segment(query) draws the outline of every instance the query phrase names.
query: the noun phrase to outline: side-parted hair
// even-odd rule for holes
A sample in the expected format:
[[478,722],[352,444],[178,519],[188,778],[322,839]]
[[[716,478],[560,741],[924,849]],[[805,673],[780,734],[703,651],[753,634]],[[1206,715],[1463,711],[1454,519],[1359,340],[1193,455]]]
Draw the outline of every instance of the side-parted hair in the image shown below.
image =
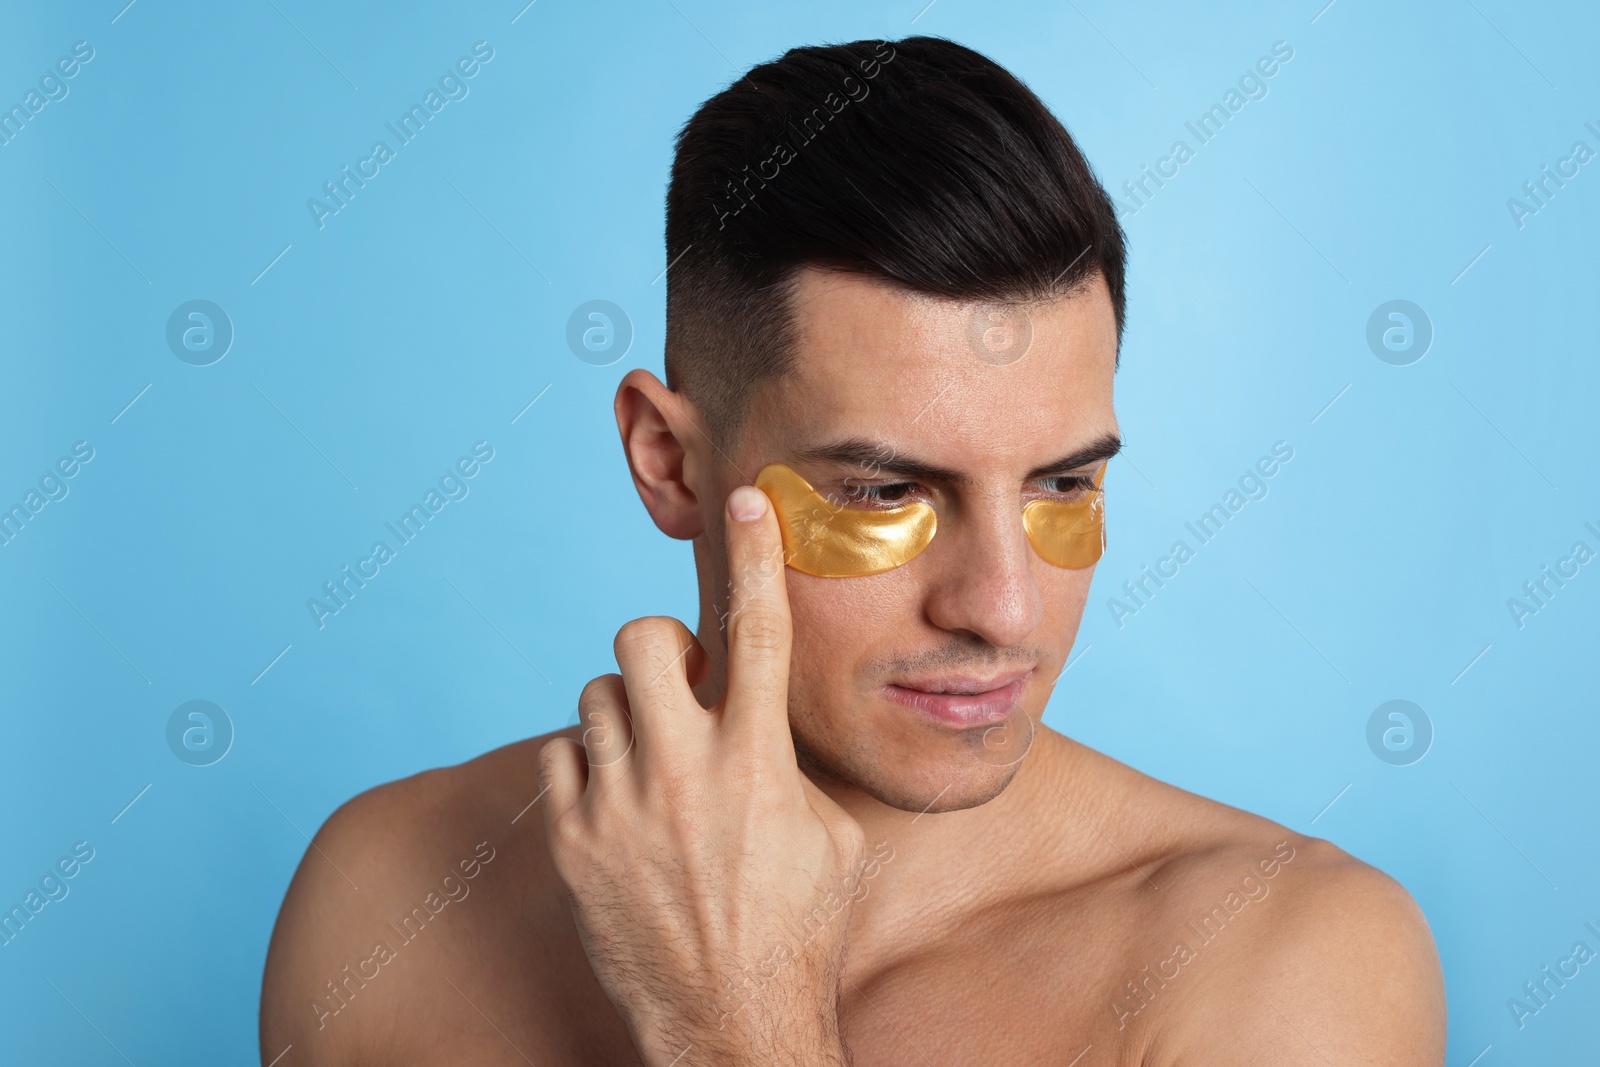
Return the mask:
[[1112,203],[1065,127],[1020,80],[978,52],[940,37],[918,37],[798,48],[755,68],[704,103],[679,132],[667,195],[666,228],[667,279],[666,382],[693,402],[705,417],[720,448],[732,444],[754,390],[791,369],[797,343],[792,296],[798,271],[806,266],[860,273],[927,295],[1003,304],[1044,300],[1080,291],[1097,275],[1104,278],[1114,306],[1119,347],[1124,325],[1125,240]]

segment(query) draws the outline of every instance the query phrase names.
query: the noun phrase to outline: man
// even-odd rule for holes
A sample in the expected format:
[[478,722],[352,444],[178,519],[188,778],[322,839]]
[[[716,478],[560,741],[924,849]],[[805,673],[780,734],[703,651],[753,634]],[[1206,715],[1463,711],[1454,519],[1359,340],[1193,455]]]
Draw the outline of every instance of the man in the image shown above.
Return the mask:
[[613,642],[620,672],[592,680],[579,698],[580,725],[364,793],[330,817],[295,875],[274,933],[264,977],[261,1054],[289,1064],[1307,1064],[1442,1064],[1445,1008],[1437,954],[1419,909],[1395,882],[1329,844],[1150,779],[1039,722],[1073,644],[1098,554],[1106,465],[1119,446],[1111,392],[1124,316],[1124,244],[1109,200],[1063,127],[1021,83],[981,55],[938,38],[795,49],[710,99],[680,134],[668,197],[667,384],[635,369],[619,385],[614,410],[636,490],[661,531],[693,542],[702,602],[696,631],[659,616],[628,622]]

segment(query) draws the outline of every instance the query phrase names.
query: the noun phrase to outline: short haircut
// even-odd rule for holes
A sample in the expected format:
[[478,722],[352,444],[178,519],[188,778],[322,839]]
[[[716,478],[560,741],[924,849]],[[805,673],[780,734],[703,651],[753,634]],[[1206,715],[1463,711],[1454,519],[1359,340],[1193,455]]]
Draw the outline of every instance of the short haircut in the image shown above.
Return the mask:
[[801,267],[857,272],[925,294],[978,302],[1021,303],[1068,295],[1102,276],[1113,299],[1119,350],[1124,321],[1125,238],[1111,201],[1065,127],[1020,80],[977,51],[941,38],[915,35],[895,42],[867,41],[792,49],[775,61],[762,64],[705,102],[679,132],[666,200],[667,310],[665,365],[667,385],[688,397],[704,415],[720,448],[733,443],[755,389],[792,368],[797,343],[792,296]]

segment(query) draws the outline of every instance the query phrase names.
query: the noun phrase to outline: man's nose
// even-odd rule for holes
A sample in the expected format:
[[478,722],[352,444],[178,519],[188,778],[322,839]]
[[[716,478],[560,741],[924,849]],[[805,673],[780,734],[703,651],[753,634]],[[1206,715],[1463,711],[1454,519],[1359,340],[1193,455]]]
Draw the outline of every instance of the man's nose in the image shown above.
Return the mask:
[[947,631],[970,631],[996,647],[1010,647],[1024,642],[1042,621],[1042,596],[1033,574],[1035,557],[1022,523],[1021,502],[1013,497],[1005,501],[987,500],[966,505],[954,516],[941,515],[938,532],[927,551],[929,570],[936,574],[926,601],[931,623]]

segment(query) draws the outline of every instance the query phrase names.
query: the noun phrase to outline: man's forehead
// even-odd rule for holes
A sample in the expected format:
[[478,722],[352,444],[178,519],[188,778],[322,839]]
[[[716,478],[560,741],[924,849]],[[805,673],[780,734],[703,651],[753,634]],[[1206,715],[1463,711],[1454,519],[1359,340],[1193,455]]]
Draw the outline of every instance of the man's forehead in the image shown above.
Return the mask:
[[[760,423],[798,457],[855,454],[859,465],[872,466],[870,454],[911,456],[950,468],[973,466],[981,461],[1034,466],[1116,435],[1110,394],[1116,355],[1115,318],[1103,282],[1079,295],[1018,307],[1021,319],[996,306],[916,294],[866,277],[803,271],[796,293],[797,347],[793,369],[764,393]],[[1000,344],[1022,338],[1027,346],[1008,361],[997,361],[982,330],[1001,330]]]

